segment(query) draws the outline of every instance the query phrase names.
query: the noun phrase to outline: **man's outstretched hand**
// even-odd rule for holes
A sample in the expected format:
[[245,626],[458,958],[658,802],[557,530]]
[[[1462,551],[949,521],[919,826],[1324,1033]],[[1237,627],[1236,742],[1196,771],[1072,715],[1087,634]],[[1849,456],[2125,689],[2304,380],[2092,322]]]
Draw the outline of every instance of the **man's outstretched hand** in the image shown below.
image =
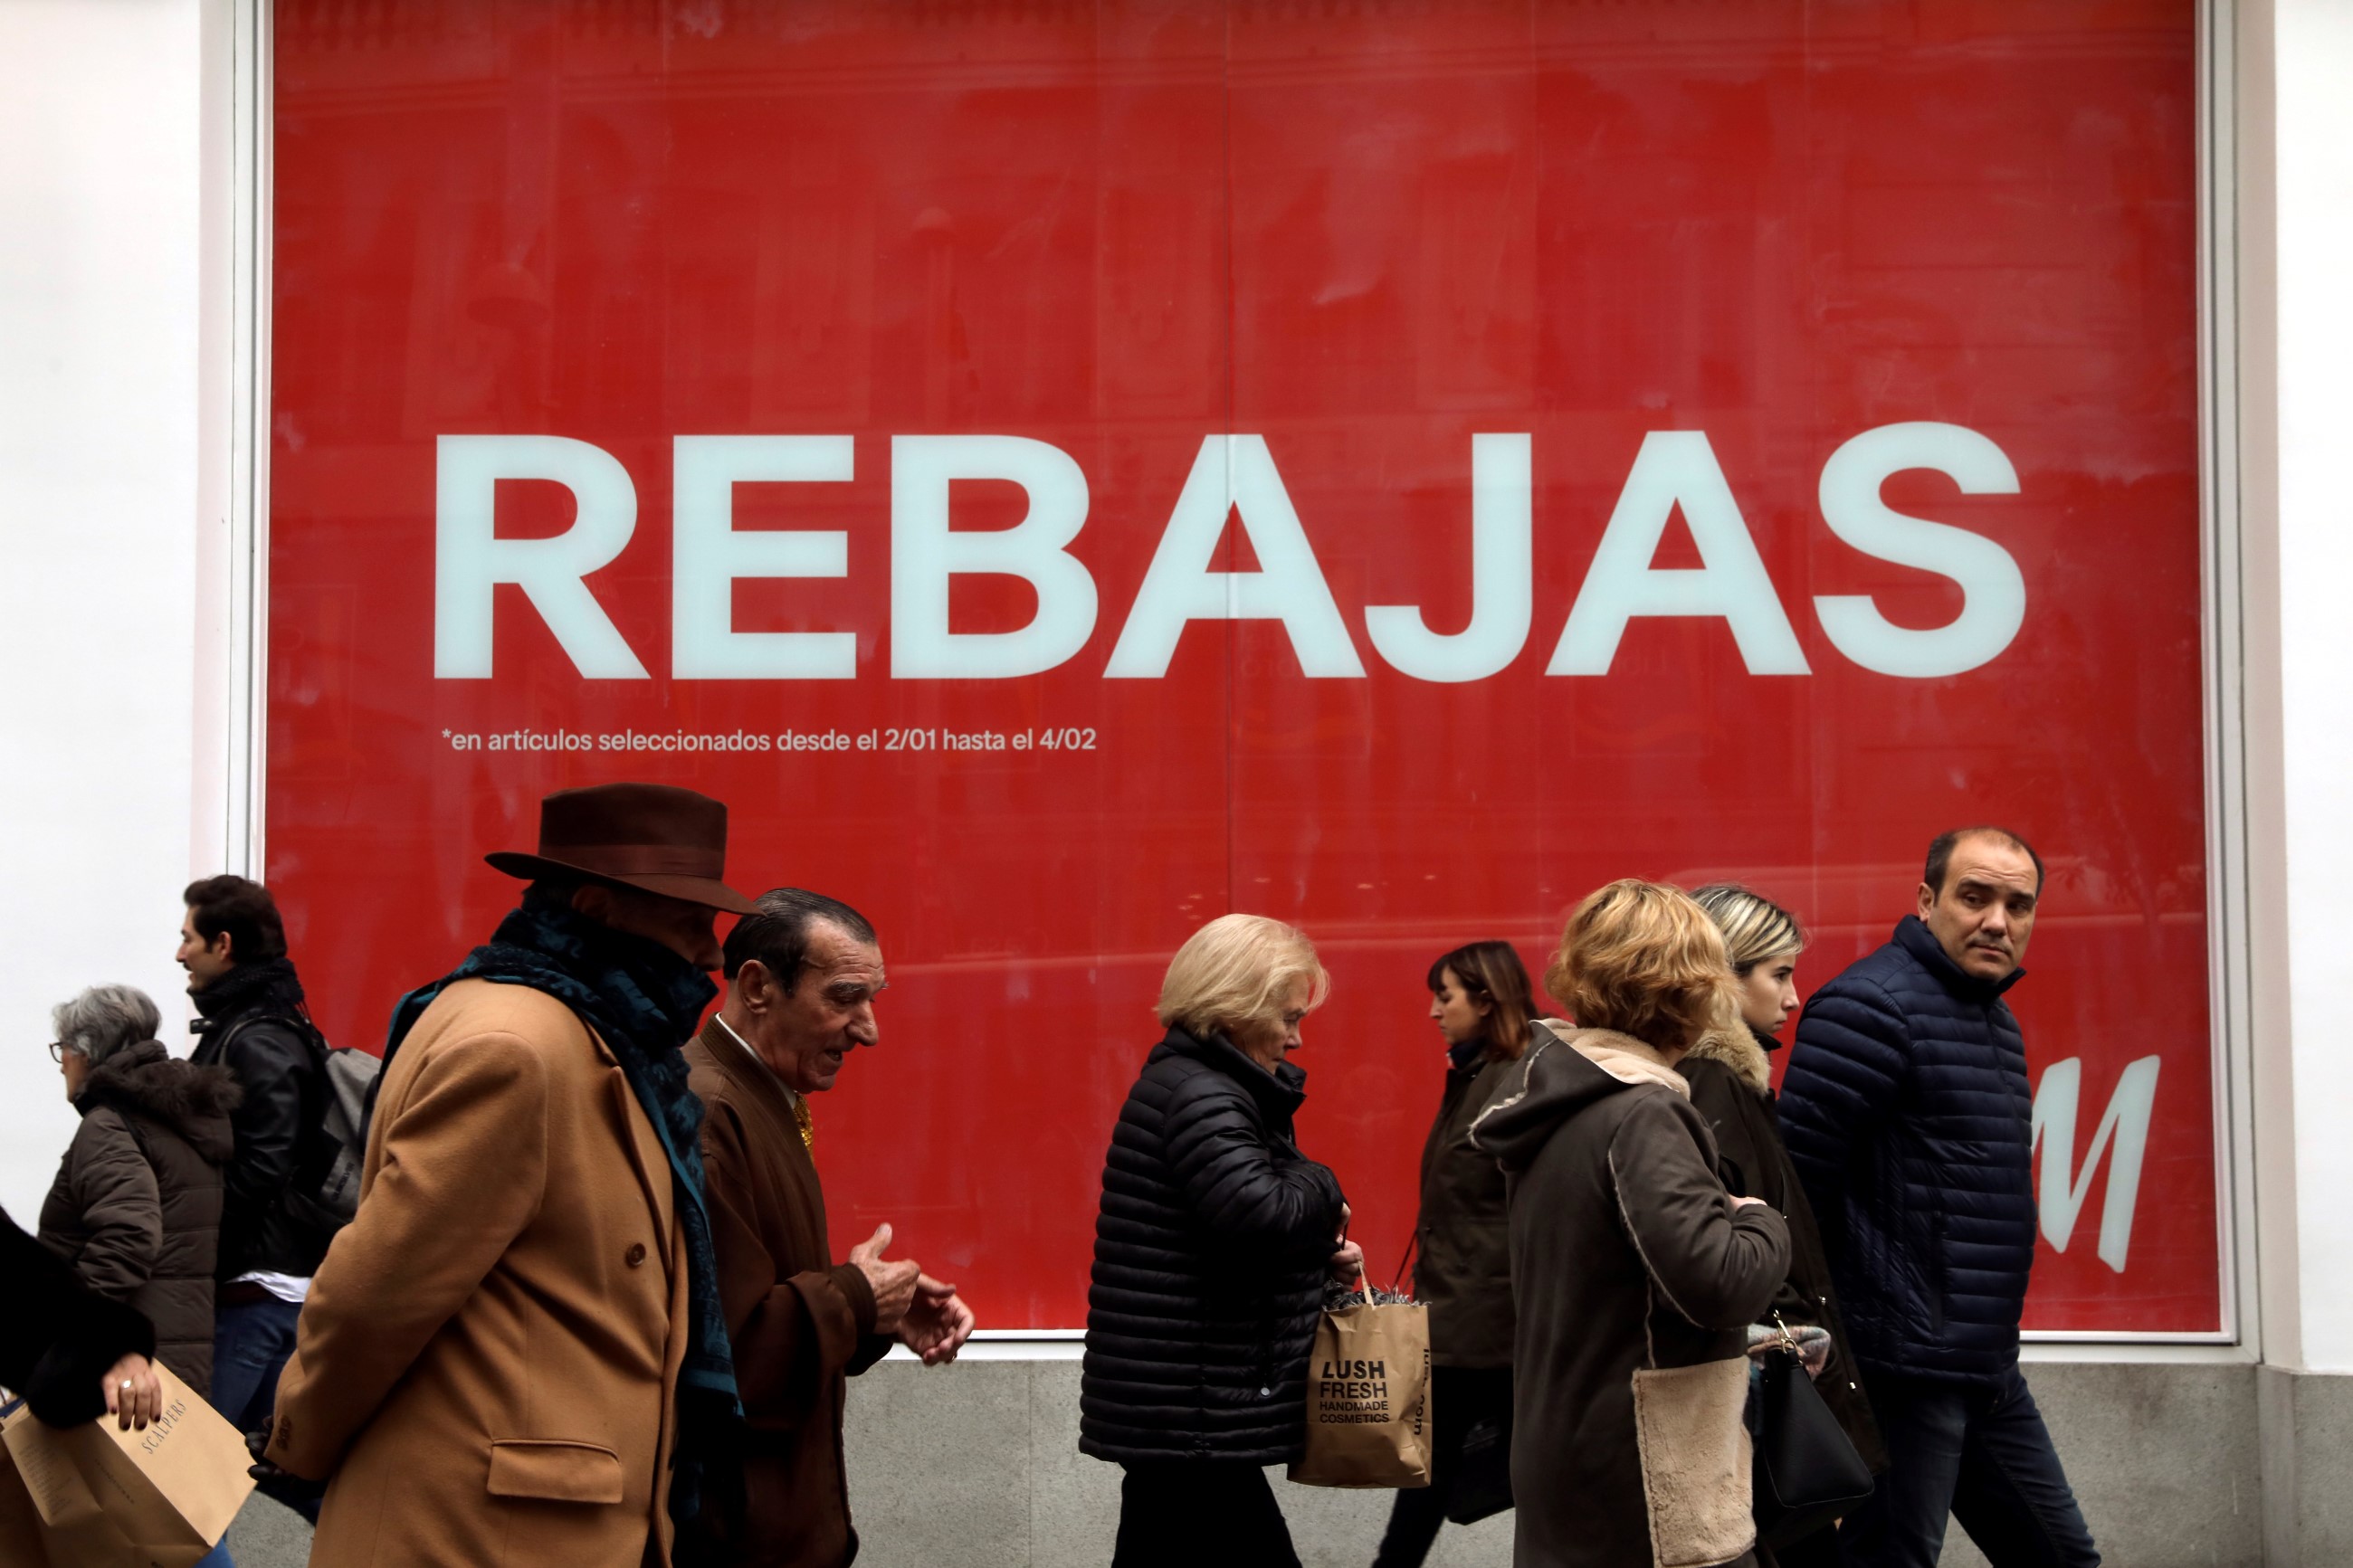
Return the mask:
[[898,1332],[901,1342],[916,1353],[926,1366],[951,1363],[972,1332],[976,1322],[974,1313],[956,1293],[956,1287],[924,1275],[918,1278],[912,1299],[901,1321]]

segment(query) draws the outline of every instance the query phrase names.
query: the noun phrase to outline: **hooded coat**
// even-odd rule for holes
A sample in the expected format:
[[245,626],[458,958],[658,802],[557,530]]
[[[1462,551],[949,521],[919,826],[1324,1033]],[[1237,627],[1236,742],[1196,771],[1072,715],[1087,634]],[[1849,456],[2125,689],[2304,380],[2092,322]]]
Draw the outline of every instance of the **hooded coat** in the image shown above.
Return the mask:
[[1845,1330],[1820,1230],[1778,1131],[1769,1078],[1770,1037],[1745,1028],[1737,1037],[1709,1036],[1686,1054],[1676,1068],[1689,1085],[1692,1102],[1708,1122],[1718,1149],[1718,1173],[1728,1193],[1759,1198],[1783,1215],[1789,1228],[1791,1253],[1790,1268],[1768,1309],[1789,1325],[1809,1324],[1824,1328],[1831,1336],[1832,1354],[1813,1384],[1873,1474],[1885,1470],[1888,1461]]
[[1866,1371],[1985,1387],[1998,1383],[2017,1361],[2021,1316],[2035,1246],[2036,1209],[2031,1173],[2031,1092],[2020,1026],[2001,996],[2025,972],[1988,983],[1962,972],[1917,917],[1905,916],[1890,942],[1818,989],[1802,1016],[1778,1108],[1783,1138],[1819,1220],[1853,1348]]
[[1306,1367],[1342,1215],[1343,1194],[1334,1173],[1300,1153],[1292,1124],[1304,1096],[1304,1071],[1286,1061],[1270,1073],[1219,1034],[1199,1038],[1174,1026],[1152,1051],[1121,1112],[1107,1156],[1097,1229],[1082,1380],[1081,1450],[1118,1462],[1219,1458],[1268,1465],[1297,1459],[1304,1444]]
[[1518,1308],[1514,1353],[1513,1472],[1518,1568],[1689,1568],[1753,1562],[1749,1440],[1742,1421],[1748,1384],[1744,1331],[1768,1305],[1788,1269],[1788,1233],[1782,1217],[1762,1204],[1735,1207],[1716,1175],[1715,1142],[1679,1077],[1653,1047],[1627,1036],[1544,1022],[1506,1092],[1472,1125],[1472,1142],[1501,1161],[1508,1179],[1511,1265]]
[[230,1116],[239,1099],[238,1086],[227,1069],[171,1058],[162,1043],[151,1040],[122,1047],[93,1067],[75,1104],[82,1118],[40,1213],[40,1239],[92,1289],[143,1313],[155,1328],[155,1356],[200,1395],[208,1395],[214,1337],[214,1279],[224,1202],[222,1169],[235,1147]]

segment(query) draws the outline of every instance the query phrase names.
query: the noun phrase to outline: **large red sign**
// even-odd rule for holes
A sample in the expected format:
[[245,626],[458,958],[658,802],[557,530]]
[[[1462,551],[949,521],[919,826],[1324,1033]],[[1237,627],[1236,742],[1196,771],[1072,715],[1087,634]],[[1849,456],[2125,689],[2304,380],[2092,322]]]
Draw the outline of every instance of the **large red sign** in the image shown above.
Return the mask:
[[329,1032],[373,1043],[397,993],[449,967],[515,895],[480,854],[530,843],[543,791],[622,776],[689,784],[729,801],[735,881],[818,888],[871,914],[891,965],[883,1040],[816,1110],[837,1231],[883,1219],[999,1328],[1079,1325],[1106,1138],[1146,1047],[1164,962],[1198,922],[1234,908],[1294,920],[1318,940],[1336,985],[1308,1029],[1305,1147],[1338,1169],[1378,1270],[1401,1250],[1441,1068],[1422,971],[1452,944],[1504,935],[1538,969],[1567,906],[1614,876],[1746,879],[1810,924],[1801,989],[1887,938],[1938,828],[1990,818],[2033,838],[2052,873],[2018,1008],[2037,1074],[2042,1235],[2029,1327],[2167,1333],[2221,1328],[2202,798],[2190,5],[1364,4],[581,2],[391,9],[335,2],[278,8],[267,862]]

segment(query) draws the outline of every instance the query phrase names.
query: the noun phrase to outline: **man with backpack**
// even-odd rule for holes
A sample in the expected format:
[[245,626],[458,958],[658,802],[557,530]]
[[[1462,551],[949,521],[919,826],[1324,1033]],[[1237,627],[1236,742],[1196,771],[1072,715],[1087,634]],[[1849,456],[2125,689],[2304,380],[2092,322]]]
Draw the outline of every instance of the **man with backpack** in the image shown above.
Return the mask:
[[301,1193],[317,1158],[325,1089],[323,1045],[308,1017],[302,987],[289,957],[281,918],[267,888],[241,877],[222,874],[189,884],[177,960],[190,974],[189,993],[199,1013],[194,1062],[227,1067],[243,1089],[242,1104],[232,1115],[236,1148],[224,1172],[225,1200],[218,1251],[212,1404],[242,1431],[259,1426],[273,1408],[279,1373],[294,1346],[296,1324],[314,1272],[333,1233]]

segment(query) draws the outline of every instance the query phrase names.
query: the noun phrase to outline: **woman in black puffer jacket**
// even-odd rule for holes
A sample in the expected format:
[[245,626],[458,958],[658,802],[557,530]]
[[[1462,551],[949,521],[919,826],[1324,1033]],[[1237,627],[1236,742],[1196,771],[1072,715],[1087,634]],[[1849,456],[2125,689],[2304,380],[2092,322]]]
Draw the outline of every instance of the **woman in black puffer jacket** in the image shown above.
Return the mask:
[[1297,1568],[1298,1559],[1261,1467],[1297,1458],[1303,1444],[1306,1365],[1327,1278],[1354,1278],[1362,1255],[1343,1237],[1348,1211],[1334,1173],[1301,1154],[1292,1133],[1305,1074],[1284,1058],[1300,1045],[1300,1022],[1324,999],[1329,981],[1304,935],[1270,918],[1231,914],[1208,923],[1178,950],[1165,981],[1158,1014],[1167,1034],[1152,1050],[1118,1120],[1106,1162],[1095,1244],[1082,1390],[1082,1450],[1125,1468],[1114,1568],[1217,1563],[1220,1568]]

